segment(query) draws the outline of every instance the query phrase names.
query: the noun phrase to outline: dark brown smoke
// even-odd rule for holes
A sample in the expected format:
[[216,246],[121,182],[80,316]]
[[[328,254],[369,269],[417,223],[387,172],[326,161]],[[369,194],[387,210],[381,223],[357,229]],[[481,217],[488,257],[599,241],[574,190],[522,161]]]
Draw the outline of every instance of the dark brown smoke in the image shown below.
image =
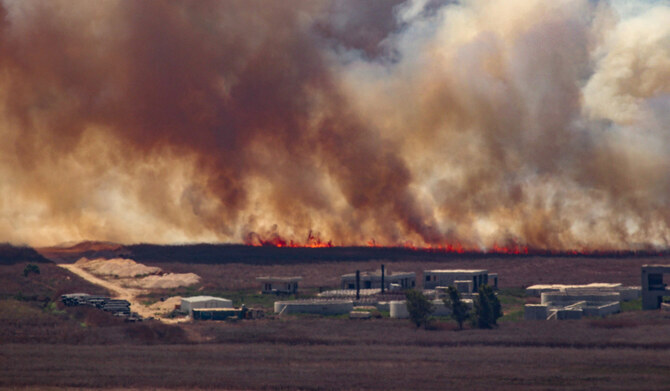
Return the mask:
[[[669,29],[661,22],[669,7],[648,5],[630,16],[609,3],[580,0],[551,3],[513,0],[501,5],[486,2],[394,1],[228,1],[6,1],[0,7],[0,137],[0,235],[7,241],[40,245],[72,240],[90,239],[126,242],[255,241],[276,237],[301,243],[314,240],[342,245],[363,244],[372,239],[379,244],[443,245],[457,243],[476,250],[511,244],[553,249],[665,247],[670,237],[668,194],[670,183],[666,109],[670,90],[667,75]],[[626,61],[636,66],[625,74]]]

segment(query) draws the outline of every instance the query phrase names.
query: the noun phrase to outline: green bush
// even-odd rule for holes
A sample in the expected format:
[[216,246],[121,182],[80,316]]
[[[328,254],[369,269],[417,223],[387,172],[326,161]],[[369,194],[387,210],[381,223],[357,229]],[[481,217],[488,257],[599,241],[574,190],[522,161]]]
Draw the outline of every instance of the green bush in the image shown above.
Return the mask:
[[479,287],[477,299],[474,300],[474,324],[479,328],[491,328],[497,325],[497,321],[502,315],[501,305],[499,300],[495,294],[492,288],[487,285],[483,285]]
[[23,273],[24,277],[27,277],[30,273],[39,274],[40,274],[40,270],[38,266],[33,264],[28,264],[24,269]]
[[415,324],[417,328],[421,327],[423,325],[427,329],[430,318],[430,315],[434,312],[435,308],[429,299],[419,291],[415,290],[408,290],[406,293],[406,303],[411,322]]
[[459,330],[463,330],[463,322],[468,319],[470,315],[468,306],[462,301],[459,293],[457,289],[451,286],[450,285],[447,292],[449,296],[443,300],[446,307],[452,310],[451,318],[457,322],[459,326]]

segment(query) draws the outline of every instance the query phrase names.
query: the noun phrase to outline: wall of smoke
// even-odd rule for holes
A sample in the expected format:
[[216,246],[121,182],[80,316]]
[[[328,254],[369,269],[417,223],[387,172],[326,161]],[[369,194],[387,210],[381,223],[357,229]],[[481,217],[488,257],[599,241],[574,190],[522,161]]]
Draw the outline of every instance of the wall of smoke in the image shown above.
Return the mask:
[[84,238],[125,242],[242,242],[277,236],[305,243],[309,231],[315,239],[337,244],[428,245],[455,243],[480,250],[513,244],[543,249],[645,249],[669,246],[670,232],[670,3],[666,1],[529,0],[291,1],[171,1],[3,0],[0,11],[0,239],[39,246]]

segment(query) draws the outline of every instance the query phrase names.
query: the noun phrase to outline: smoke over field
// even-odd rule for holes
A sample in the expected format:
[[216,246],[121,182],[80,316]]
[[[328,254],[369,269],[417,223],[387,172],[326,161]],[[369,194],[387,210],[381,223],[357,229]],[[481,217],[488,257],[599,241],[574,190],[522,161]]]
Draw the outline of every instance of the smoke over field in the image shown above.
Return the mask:
[[474,249],[525,248],[584,251],[668,248],[670,237],[670,4],[666,1],[531,0],[285,1],[169,1],[3,0],[0,7],[0,239],[37,246],[86,239],[126,242],[220,242],[322,245],[407,245]]

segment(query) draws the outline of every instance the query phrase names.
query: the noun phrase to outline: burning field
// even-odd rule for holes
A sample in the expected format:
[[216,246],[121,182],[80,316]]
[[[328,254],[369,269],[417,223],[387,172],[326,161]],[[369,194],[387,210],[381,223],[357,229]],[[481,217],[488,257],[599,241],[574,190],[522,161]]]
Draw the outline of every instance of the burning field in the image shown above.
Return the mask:
[[9,242],[39,246],[90,239],[129,243],[237,243],[284,246],[400,246],[486,252],[664,250],[670,241],[670,140],[668,133],[670,106],[670,8],[665,1],[584,0],[430,1],[250,1],[146,2],[66,0],[0,2],[0,138],[0,237]]
[[[669,383],[670,329],[665,311],[640,311],[641,299],[610,318],[535,323],[523,320],[523,305],[541,300],[523,295],[523,288],[536,283],[581,284],[595,282],[640,285],[640,265],[670,262],[670,3],[666,0],[248,0],[242,1],[0,0],[0,244],[0,290],[0,389],[20,387],[302,389],[665,389]],[[420,273],[427,269],[486,269],[498,275],[503,315],[497,328],[455,330],[446,319],[436,319],[434,330],[420,330],[379,310],[366,321],[333,317],[273,316],[273,296],[260,294],[258,276],[301,276],[299,298],[315,297],[321,289],[339,287],[341,274],[375,270],[383,263],[387,270]],[[179,296],[214,295],[269,310],[266,318],[177,323]],[[58,298],[77,291],[129,301],[146,319],[135,324],[88,306],[65,307]]]

